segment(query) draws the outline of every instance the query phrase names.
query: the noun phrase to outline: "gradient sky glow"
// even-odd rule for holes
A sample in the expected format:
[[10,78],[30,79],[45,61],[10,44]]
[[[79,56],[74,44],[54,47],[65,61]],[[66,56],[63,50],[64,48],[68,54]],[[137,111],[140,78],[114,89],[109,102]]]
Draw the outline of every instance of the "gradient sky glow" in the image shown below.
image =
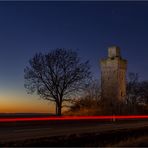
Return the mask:
[[24,73],[23,71],[29,60],[36,52],[47,52],[57,48],[71,48],[77,51],[84,60],[90,60],[94,77],[99,78],[100,76],[98,62],[100,58],[107,56],[107,47],[111,45],[118,45],[122,49],[121,53],[124,58],[128,59],[128,71],[139,73],[141,79],[148,79],[148,2],[101,2],[94,2],[0,2],[0,112],[49,112],[53,111],[53,106],[46,101],[40,100],[38,96],[34,95],[32,96],[27,94],[24,85]]

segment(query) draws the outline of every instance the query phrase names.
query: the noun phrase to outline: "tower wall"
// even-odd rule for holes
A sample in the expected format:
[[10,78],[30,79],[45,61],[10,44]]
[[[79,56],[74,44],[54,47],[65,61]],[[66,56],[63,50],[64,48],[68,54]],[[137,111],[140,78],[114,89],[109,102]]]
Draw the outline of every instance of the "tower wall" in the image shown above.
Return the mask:
[[108,100],[108,101],[112,100],[113,101],[123,101],[126,95],[126,77],[127,61],[121,58],[120,52],[120,48],[115,46],[113,47],[108,48],[108,58],[104,59],[102,59],[100,63],[101,67],[101,80],[102,96],[103,98]]

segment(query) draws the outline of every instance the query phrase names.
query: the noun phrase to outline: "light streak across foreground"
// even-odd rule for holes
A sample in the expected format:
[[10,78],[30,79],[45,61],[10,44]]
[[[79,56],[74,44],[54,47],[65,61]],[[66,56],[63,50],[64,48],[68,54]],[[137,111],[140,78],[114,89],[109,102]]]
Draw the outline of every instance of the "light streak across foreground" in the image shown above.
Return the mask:
[[148,119],[148,115],[126,115],[128,116],[124,115],[120,116],[121,115],[118,115],[114,116],[69,116],[53,117],[25,117],[9,118],[0,118],[0,122],[14,122],[25,121],[23,122],[28,121],[51,121],[56,120],[54,121],[58,120],[56,121],[61,120],[104,120],[117,119],[121,120],[128,119]]

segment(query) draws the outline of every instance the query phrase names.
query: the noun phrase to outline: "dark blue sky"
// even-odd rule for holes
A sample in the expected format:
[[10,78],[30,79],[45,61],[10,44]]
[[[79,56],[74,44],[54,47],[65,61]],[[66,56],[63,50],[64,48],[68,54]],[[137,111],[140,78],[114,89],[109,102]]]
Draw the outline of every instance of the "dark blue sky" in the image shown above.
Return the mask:
[[148,79],[148,2],[101,2],[94,2],[0,2],[0,89],[21,91],[25,92],[23,85],[24,85],[23,72],[24,68],[27,64],[29,59],[37,52],[45,52],[50,51],[55,48],[71,48],[78,51],[79,55],[85,60],[89,59],[92,66],[92,71],[95,77],[100,77],[99,70],[99,59],[103,57],[107,56],[107,48],[111,45],[117,45],[121,48],[122,56],[128,60],[128,71],[139,73],[141,79]]

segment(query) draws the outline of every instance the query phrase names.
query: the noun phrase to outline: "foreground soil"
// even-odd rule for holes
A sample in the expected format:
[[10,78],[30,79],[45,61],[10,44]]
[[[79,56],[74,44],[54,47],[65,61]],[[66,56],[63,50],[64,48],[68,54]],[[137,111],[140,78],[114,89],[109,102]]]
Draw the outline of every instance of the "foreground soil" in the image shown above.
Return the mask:
[[146,136],[134,137],[130,137],[126,140],[121,141],[118,143],[113,145],[109,145],[109,146],[118,147],[147,147],[148,145],[148,135]]
[[137,147],[137,146],[141,147],[144,146],[148,146],[148,128],[144,127],[136,129],[134,129],[120,130],[107,132],[99,133],[92,133],[78,134],[80,135],[75,134],[67,136],[56,136],[48,138],[49,137],[36,139],[31,139],[22,141],[18,141],[5,143],[0,143],[0,146],[8,147],[11,146],[28,147],[36,146],[41,147],[41,146],[60,147],[100,147],[111,146],[109,147],[122,146],[127,147],[132,146]]

